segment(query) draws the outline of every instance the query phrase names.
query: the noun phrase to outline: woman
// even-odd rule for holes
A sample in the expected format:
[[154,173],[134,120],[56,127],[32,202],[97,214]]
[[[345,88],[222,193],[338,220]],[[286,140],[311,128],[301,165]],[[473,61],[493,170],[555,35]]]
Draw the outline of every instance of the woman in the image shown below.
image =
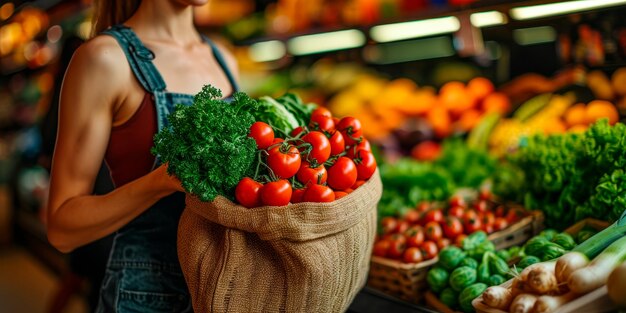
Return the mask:
[[[176,252],[177,223],[184,206],[184,195],[179,181],[167,174],[165,166],[159,165],[150,152],[154,133],[167,125],[167,115],[177,103],[191,104],[192,96],[206,84],[214,85],[228,95],[238,89],[230,69],[234,69],[234,61],[201,36],[193,26],[193,5],[203,5],[207,0],[103,0],[96,3],[94,34],[99,34],[77,49],[67,70],[61,93],[57,144],[53,159],[48,215],[48,239],[57,249],[66,252],[113,233],[115,237],[101,291],[97,312],[191,312],[190,298],[179,265]],[[107,162],[116,189],[105,195],[92,195],[93,184],[103,159]]]

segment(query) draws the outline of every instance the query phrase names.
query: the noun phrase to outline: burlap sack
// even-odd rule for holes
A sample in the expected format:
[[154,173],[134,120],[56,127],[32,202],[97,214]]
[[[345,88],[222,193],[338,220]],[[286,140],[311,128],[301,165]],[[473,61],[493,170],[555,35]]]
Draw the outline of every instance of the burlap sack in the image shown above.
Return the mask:
[[178,254],[182,269],[191,294],[194,309],[196,313],[209,312],[342,312],[346,310],[356,294],[366,283],[370,256],[376,229],[376,207],[382,193],[382,185],[377,171],[368,182],[347,196],[331,203],[303,203],[280,207],[264,207],[249,209],[237,205],[222,197],[218,197],[211,203],[202,202],[192,196],[187,196],[185,209],[180,220],[178,235]]

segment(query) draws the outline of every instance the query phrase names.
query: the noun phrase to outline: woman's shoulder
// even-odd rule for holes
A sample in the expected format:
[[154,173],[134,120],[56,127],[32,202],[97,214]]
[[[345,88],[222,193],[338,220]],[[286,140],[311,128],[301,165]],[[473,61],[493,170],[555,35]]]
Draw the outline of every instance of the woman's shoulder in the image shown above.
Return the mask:
[[105,35],[98,35],[82,44],[74,53],[70,66],[79,71],[89,75],[93,78],[99,79],[106,79],[107,82],[111,83],[115,82],[124,83],[124,79],[130,74],[130,67],[127,62],[125,54],[117,42],[113,37]]

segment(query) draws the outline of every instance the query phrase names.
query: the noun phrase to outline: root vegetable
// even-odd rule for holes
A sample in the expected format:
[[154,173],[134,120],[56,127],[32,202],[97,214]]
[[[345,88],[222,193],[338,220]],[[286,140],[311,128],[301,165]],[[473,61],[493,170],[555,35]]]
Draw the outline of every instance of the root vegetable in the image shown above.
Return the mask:
[[536,263],[531,265],[525,268],[520,274],[520,278],[522,281],[526,281],[529,273],[533,270],[538,268],[542,269],[546,271],[554,272],[556,262],[554,261],[548,261],[550,262],[546,262]]
[[537,267],[529,272],[527,279],[527,285],[538,294],[546,294],[552,292],[558,288],[557,284],[557,280],[555,276],[553,271],[549,271],[541,267]]
[[626,261],[619,266],[612,271],[608,278],[607,284],[608,294],[611,300],[619,307],[626,310],[626,298],[625,294],[626,286]]
[[586,266],[589,262],[588,258],[583,254],[579,252],[569,252],[558,259],[555,266],[555,273],[558,283],[566,283],[573,272],[577,270]]
[[529,313],[533,307],[537,299],[536,295],[530,294],[519,294],[513,301],[510,308],[510,313]]
[[493,286],[486,289],[482,296],[485,303],[490,307],[503,310],[507,310],[511,303],[513,299],[512,290],[499,286]]
[[577,270],[572,273],[568,281],[568,286],[571,291],[581,294],[587,293],[598,288],[607,283],[608,278],[610,274],[626,257],[626,235],[611,244],[587,266]]
[[556,310],[560,307],[576,298],[577,294],[570,292],[563,295],[557,296],[553,296],[545,295],[538,297],[533,307],[532,312],[535,313],[547,313],[552,312]]

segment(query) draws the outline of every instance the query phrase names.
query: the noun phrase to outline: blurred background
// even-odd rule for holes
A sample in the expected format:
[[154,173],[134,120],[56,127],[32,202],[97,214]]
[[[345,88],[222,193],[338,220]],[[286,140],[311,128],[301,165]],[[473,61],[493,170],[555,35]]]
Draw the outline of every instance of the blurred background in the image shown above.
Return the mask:
[[[626,1],[608,0],[580,1],[422,0],[209,0],[207,5],[195,9],[195,22],[200,31],[225,44],[239,61],[242,90],[254,96],[279,96],[288,91],[297,93],[304,99],[327,107],[337,116],[351,115],[362,120],[367,138],[380,149],[380,157],[390,161],[405,156],[425,162],[438,157],[444,140],[451,137],[473,138],[473,144],[487,148],[493,156],[501,156],[514,148],[520,136],[535,133],[581,132],[595,119],[606,117],[614,124],[626,111],[626,20]],[[90,33],[92,0],[52,0],[24,1],[0,1],[0,312],[91,312],[94,292],[94,269],[80,269],[73,265],[72,257],[58,252],[47,244],[42,208],[46,200],[50,165],[55,139],[58,92],[65,68],[74,50]],[[568,93],[568,103],[544,103],[545,110],[539,118],[511,119],[519,107],[538,96]]]

